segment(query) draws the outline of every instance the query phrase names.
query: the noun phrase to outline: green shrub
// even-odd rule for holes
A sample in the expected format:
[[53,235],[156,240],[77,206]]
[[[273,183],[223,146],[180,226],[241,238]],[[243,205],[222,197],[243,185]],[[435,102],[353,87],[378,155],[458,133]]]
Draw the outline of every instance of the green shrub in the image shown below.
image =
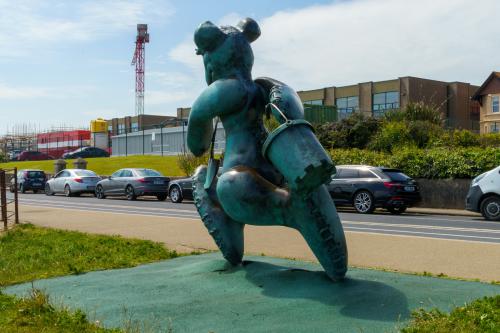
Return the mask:
[[378,119],[370,117],[366,117],[361,113],[358,112],[353,114],[349,117],[335,123],[325,123],[315,127],[316,135],[323,146],[328,149],[335,148],[365,148],[379,128],[381,121]]
[[434,141],[442,136],[444,131],[440,126],[428,121],[418,120],[407,122],[412,145],[414,145],[419,148],[425,148],[429,146]]
[[365,164],[369,165],[391,167],[400,169],[413,178],[435,178],[439,179],[456,178],[472,178],[482,173],[500,165],[500,149],[496,148],[481,148],[477,147],[469,148],[458,148],[451,150],[445,147],[428,149],[420,149],[413,147],[401,147],[392,151],[392,153],[384,152],[376,152],[368,150],[350,149],[334,149],[330,151],[332,158],[336,165],[347,164]]
[[408,103],[404,109],[398,110],[389,111],[384,114],[384,120],[390,122],[402,122],[422,121],[429,122],[436,125],[441,126],[443,125],[443,120],[442,115],[438,108],[434,105],[426,104],[423,101],[415,103]]
[[186,153],[184,154],[179,154],[178,156],[177,163],[179,167],[184,173],[187,176],[191,176],[199,165],[207,165],[209,156],[206,154],[199,157],[197,157],[190,153]]
[[479,139],[480,145],[484,147],[500,147],[500,133],[488,133],[480,136]]
[[374,150],[390,152],[395,147],[407,145],[411,144],[412,140],[411,136],[410,131],[406,123],[398,121],[392,122],[385,122],[380,129],[375,135],[370,143],[369,148]]

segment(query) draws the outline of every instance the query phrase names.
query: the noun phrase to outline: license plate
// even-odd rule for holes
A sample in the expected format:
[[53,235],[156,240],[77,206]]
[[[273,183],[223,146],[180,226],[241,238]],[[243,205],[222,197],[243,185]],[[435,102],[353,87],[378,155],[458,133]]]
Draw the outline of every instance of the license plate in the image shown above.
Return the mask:
[[405,191],[410,192],[411,192],[415,191],[415,187],[413,186],[405,186],[404,189]]
[[163,185],[164,183],[164,181],[157,181],[159,180],[153,182],[155,183],[153,184],[158,185]]
[[41,186],[41,183],[32,183],[32,186]]

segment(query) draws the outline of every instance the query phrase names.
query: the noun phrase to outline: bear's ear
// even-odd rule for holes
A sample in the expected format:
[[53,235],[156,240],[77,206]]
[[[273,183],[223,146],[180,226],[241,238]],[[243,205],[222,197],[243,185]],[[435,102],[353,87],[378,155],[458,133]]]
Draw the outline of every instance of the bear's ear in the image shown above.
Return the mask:
[[260,36],[261,32],[259,27],[256,21],[250,18],[246,18],[242,20],[237,24],[237,27],[242,33],[245,37],[249,43],[251,43],[257,39]]
[[199,26],[196,30],[194,36],[194,41],[198,48],[197,53],[200,54],[205,51],[209,51],[213,50],[219,46],[226,38],[226,34],[210,21],[206,21]]

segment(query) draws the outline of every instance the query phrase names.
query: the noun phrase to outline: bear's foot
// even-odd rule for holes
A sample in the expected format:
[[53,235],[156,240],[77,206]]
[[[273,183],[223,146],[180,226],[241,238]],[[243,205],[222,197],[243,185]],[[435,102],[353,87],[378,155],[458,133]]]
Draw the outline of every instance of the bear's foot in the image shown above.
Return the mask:
[[244,225],[234,221],[227,215],[216,201],[210,195],[210,191],[214,191],[213,186],[207,190],[203,189],[207,173],[207,166],[199,166],[193,177],[193,195],[196,207],[206,228],[227,261],[234,265],[241,263],[244,249],[244,240],[243,233]]

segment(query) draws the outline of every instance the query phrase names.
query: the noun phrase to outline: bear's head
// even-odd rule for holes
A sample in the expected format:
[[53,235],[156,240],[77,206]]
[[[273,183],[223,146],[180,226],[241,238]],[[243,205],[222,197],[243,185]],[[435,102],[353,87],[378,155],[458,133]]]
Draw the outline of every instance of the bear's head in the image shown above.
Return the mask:
[[251,71],[254,59],[250,43],[257,39],[260,35],[260,29],[257,23],[251,18],[247,18],[240,21],[236,27],[228,26],[223,26],[219,27],[208,21],[201,24],[194,33],[194,40],[197,47],[197,54],[202,55],[204,63],[206,80],[208,85],[219,79],[230,78],[238,78],[251,79]]

